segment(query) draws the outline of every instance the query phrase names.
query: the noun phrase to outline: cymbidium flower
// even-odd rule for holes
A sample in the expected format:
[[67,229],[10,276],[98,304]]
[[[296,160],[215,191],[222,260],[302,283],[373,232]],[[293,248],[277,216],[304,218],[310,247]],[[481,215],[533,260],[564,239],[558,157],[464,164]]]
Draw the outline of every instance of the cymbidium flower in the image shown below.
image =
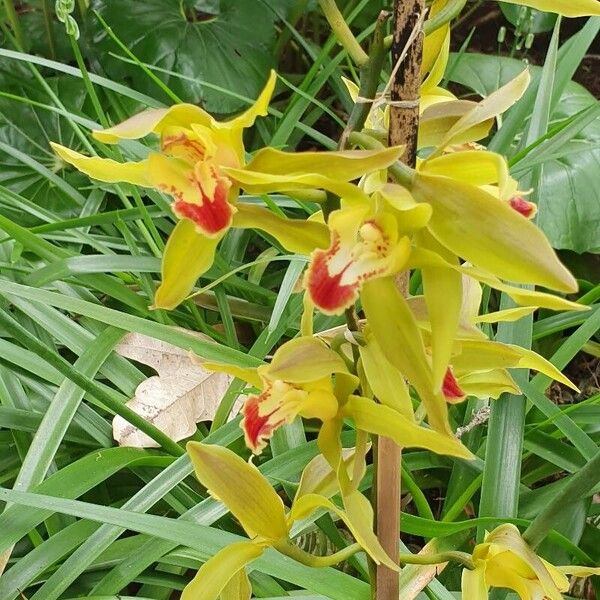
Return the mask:
[[230,365],[211,363],[202,363],[205,368],[226,372],[244,380],[261,390],[259,394],[249,395],[242,410],[243,417],[242,424],[247,445],[256,455],[262,451],[277,428],[292,421],[298,416],[318,419],[323,423],[319,437],[320,448],[327,457],[338,456],[336,448],[344,417],[351,419],[358,429],[368,433],[390,437],[401,447],[415,447],[426,448],[438,453],[466,458],[470,457],[470,452],[448,431],[440,432],[418,426],[412,416],[391,405],[377,404],[368,398],[353,394],[359,383],[358,378],[348,372],[343,359],[322,341],[312,337],[303,337],[289,341],[277,350],[271,363],[255,369],[243,369]]
[[[228,587],[237,589],[236,600],[249,600],[251,591],[245,569],[246,565],[258,558],[269,548],[274,548],[296,559],[318,565],[319,559],[298,549],[290,539],[290,531],[294,522],[307,518],[317,509],[324,509],[332,512],[343,521],[358,543],[377,564],[383,563],[390,568],[398,570],[397,566],[384,551],[373,532],[373,511],[367,499],[355,489],[344,498],[344,510],[340,508],[329,499],[337,490],[334,477],[322,457],[317,457],[307,465],[291,508],[287,511],[281,499],[258,469],[226,448],[189,441],[187,447],[197,478],[217,500],[223,503],[244,529],[250,539],[226,546],[204,564],[182,594],[182,600],[216,600]],[[353,456],[344,455],[344,470],[352,466]]]
[[565,575],[572,574],[584,576],[600,573],[600,568],[592,568],[576,566],[562,566],[556,567],[536,555],[523,539],[515,526],[511,524],[503,524],[487,534],[483,543],[477,545],[473,552],[473,561],[475,566],[474,570],[464,569],[462,576],[462,597],[469,600],[487,600],[489,589],[493,587],[507,588],[516,592],[522,600],[562,600],[562,592],[569,590],[569,581]]
[[327,232],[323,225],[315,222],[282,218],[265,209],[237,202],[241,186],[251,193],[260,193],[318,188],[349,197],[360,198],[365,194],[349,182],[374,169],[384,168],[398,158],[402,150],[393,148],[382,151],[285,153],[271,148],[261,149],[247,164],[242,138],[244,129],[252,126],[257,117],[266,115],[277,76],[272,72],[268,82],[253,106],[239,116],[221,123],[196,105],[180,104],[169,108],[147,110],[109,129],[92,132],[96,139],[107,144],[115,144],[122,140],[138,139],[152,133],[160,137],[159,151],[150,153],[143,161],[122,163],[109,159],[85,156],[58,144],[52,144],[53,149],[62,159],[95,179],[109,183],[122,182],[159,189],[173,198],[172,209],[180,220],[169,238],[163,259],[163,281],[155,296],[155,307],[172,308],[184,299],[199,276],[211,266],[217,245],[230,227],[260,228],[275,236],[289,251],[307,253],[316,247],[327,245]]

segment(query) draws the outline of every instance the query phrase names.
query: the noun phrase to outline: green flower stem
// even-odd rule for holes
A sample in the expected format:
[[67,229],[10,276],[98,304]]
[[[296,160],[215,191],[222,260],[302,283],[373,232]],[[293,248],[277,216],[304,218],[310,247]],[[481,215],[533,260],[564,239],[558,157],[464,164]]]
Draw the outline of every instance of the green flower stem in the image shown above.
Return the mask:
[[20,22],[14,5],[13,0],[4,0],[4,7],[7,19],[15,39],[18,50],[25,51],[24,40],[23,34]]
[[369,61],[369,57],[359,44],[346,22],[337,5],[335,0],[319,0],[320,7],[323,13],[330,25],[338,41],[345,49],[350,57],[356,65],[360,67]]
[[6,312],[0,310],[0,324],[16,339],[20,341],[29,349],[58,370],[63,375],[87,392],[110,411],[121,416],[132,425],[140,430],[159,444],[165,451],[174,456],[180,456],[186,453],[183,448],[156,427],[112,396],[92,379],[79,372],[65,359],[60,355],[54,352],[32,334]]
[[362,547],[358,543],[354,543],[333,554],[325,556],[317,556],[306,552],[289,540],[286,540],[274,547],[283,554],[307,566],[320,568],[325,567],[330,567],[336,565],[341,562],[347,560],[356,553],[362,551]]
[[[374,99],[385,58],[386,52],[383,47],[383,30],[389,13],[383,12],[379,15],[368,59],[360,68],[359,97],[355,103],[338,143],[338,149],[343,150],[347,148],[350,142],[350,137],[354,131],[362,129],[371,109],[372,103],[369,99]],[[329,192],[323,205],[323,211],[326,222],[330,213],[339,208],[341,199]],[[353,316],[347,312],[348,323],[351,330],[358,330],[358,327],[353,327]],[[368,99],[363,101],[358,99]]]
[[342,150],[348,146],[348,138],[352,132],[362,129],[372,107],[376,94],[381,73],[387,53],[383,45],[385,24],[390,14],[382,10],[378,18],[370,50],[369,60],[360,67],[359,76],[359,87],[358,96],[351,112],[346,126],[339,140],[338,148]]
[[560,493],[555,496],[535,518],[523,534],[525,541],[534,549],[541,543],[552,529],[558,518],[574,503],[584,497],[600,480],[600,450],[582,469],[572,476]]
[[457,562],[470,569],[475,569],[471,555],[464,552],[456,551],[445,551],[447,552],[418,554],[402,553],[399,556],[399,562],[402,564],[408,564],[429,565],[440,564],[448,562]]
[[52,6],[50,0],[43,0],[43,7],[44,23],[46,31],[50,53],[50,58],[56,61],[56,46],[54,37],[53,26],[53,21],[55,13]]
[[[390,173],[398,183],[409,189],[412,187],[414,178],[416,174],[415,170],[401,162],[398,161],[388,168]],[[378,149],[383,148],[383,144],[372,136],[362,132],[355,132],[350,133],[349,139],[350,143],[361,147],[365,149]]]

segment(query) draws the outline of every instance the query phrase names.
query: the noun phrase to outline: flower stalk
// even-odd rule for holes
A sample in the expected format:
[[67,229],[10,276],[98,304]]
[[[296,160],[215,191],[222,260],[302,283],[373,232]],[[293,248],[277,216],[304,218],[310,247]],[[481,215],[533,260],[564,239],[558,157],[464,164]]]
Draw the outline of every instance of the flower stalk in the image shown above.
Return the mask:
[[346,50],[353,61],[357,66],[361,66],[369,61],[369,56],[362,48],[347,24],[337,5],[335,0],[319,0],[320,7],[338,41]]

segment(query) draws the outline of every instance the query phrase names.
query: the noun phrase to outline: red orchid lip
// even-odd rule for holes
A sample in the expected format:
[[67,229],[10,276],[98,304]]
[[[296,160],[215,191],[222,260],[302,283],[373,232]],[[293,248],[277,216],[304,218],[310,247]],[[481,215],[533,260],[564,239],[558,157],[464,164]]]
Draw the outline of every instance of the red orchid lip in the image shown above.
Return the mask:
[[317,250],[313,255],[306,277],[306,284],[311,297],[316,306],[323,312],[327,314],[340,314],[348,306],[354,302],[358,294],[359,285],[358,281],[352,284],[341,284],[341,280],[350,263],[341,271],[334,275],[330,275],[328,268],[329,259],[339,250],[339,240],[338,238],[328,250]]
[[260,454],[267,444],[276,429],[284,423],[283,419],[274,422],[270,419],[277,410],[265,415],[260,415],[260,405],[263,401],[267,400],[271,393],[271,388],[269,387],[259,395],[249,396],[246,400],[242,409],[243,418],[241,424],[244,434],[247,447],[255,454]]
[[462,401],[465,397],[465,392],[461,388],[453,373],[451,367],[448,367],[445,374],[442,386],[442,390],[446,400],[451,403],[456,403]]
[[204,234],[210,237],[219,234],[231,226],[232,221],[235,210],[228,200],[229,182],[223,178],[218,178],[214,194],[212,199],[205,195],[199,183],[194,179],[200,201],[199,203],[193,203],[183,200],[176,190],[167,190],[176,198],[172,206],[174,213],[181,218],[187,218],[194,222],[199,230]]

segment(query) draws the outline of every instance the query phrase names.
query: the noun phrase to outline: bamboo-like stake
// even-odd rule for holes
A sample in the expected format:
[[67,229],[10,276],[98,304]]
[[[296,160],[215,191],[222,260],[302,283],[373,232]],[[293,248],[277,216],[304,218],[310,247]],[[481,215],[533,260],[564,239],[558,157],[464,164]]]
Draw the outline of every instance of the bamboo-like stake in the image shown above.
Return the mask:
[[[401,161],[413,168],[416,163],[417,135],[419,116],[418,106],[421,71],[423,37],[419,31],[415,36],[415,27],[422,27],[422,18],[424,7],[424,0],[395,0],[394,9],[394,27],[392,47],[392,64],[396,66],[391,86],[389,144],[407,146]],[[379,541],[389,555],[396,558],[399,554],[400,510],[400,491],[401,450],[390,439],[380,437],[377,446],[376,511],[377,519],[376,530]],[[397,600],[401,598],[398,573],[380,564],[376,573],[376,600]],[[398,287],[405,297],[408,293],[408,272],[404,272],[397,280]]]

